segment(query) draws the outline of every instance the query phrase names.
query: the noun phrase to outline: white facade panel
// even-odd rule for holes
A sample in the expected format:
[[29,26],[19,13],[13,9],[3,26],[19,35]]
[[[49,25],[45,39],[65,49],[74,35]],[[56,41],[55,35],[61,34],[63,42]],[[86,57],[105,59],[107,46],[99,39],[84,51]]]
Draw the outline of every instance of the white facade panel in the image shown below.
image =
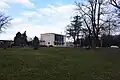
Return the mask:
[[54,34],[51,34],[47,33],[45,34],[41,34],[41,40],[45,41],[45,45],[49,46],[50,45],[54,45]]
[[[64,36],[63,43],[64,41],[64,45],[55,44],[55,42],[58,42],[56,41],[55,40],[55,35],[57,34],[51,33],[44,33],[46,34],[41,34],[41,41],[45,41],[45,45],[49,46],[50,45],[57,47],[66,47],[66,37],[63,35],[60,36]],[[57,39],[58,40],[59,43],[59,39]],[[59,33],[58,35],[60,35]]]

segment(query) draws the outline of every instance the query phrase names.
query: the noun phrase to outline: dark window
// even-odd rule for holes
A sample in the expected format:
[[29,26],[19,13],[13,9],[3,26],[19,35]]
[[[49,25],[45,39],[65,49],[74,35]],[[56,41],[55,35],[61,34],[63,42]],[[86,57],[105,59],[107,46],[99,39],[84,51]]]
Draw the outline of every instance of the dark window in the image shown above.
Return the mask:
[[50,42],[47,43],[50,44]]
[[54,42],[54,45],[56,45],[56,42]]
[[64,42],[55,41],[54,44],[55,45],[64,45]]
[[55,34],[55,41],[63,42],[64,40],[64,36],[62,35]]

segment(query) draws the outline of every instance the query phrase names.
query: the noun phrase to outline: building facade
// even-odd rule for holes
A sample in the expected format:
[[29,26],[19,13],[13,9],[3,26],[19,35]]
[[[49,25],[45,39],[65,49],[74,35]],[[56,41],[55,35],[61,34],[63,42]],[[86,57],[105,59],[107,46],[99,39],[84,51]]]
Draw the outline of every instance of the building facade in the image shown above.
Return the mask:
[[51,46],[60,47],[65,47],[66,45],[66,39],[65,35],[58,34],[52,33],[44,33],[46,34],[41,34],[41,41],[43,41],[45,42],[41,44],[44,44],[48,46],[53,45]]

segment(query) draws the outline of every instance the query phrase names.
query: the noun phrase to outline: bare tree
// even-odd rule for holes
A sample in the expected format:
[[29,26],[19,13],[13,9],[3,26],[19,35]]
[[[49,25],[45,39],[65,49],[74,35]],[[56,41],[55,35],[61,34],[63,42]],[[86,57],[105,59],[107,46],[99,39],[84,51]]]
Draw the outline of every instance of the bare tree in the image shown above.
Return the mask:
[[79,7],[76,9],[80,12],[80,16],[81,15],[86,27],[85,26],[85,30],[86,28],[89,34],[89,38],[92,37],[92,44],[93,42],[92,46],[95,47],[96,46],[98,42],[97,41],[99,40],[99,36],[104,29],[104,31],[109,27],[104,25],[108,24],[107,16],[105,19],[105,14],[108,14],[106,10],[104,10],[105,5],[106,7],[106,2],[102,0],[88,0],[88,3],[87,4],[83,4],[75,2],[77,3],[75,4]]
[[[118,27],[119,28],[120,24],[120,0],[109,0],[109,3],[115,7],[116,8],[118,9],[114,9],[114,13],[116,14],[114,21],[114,26]],[[119,30],[119,29],[118,29],[118,30]]]
[[119,9],[120,9],[120,1],[118,0],[111,0],[109,1],[110,3],[111,4],[115,7]]
[[5,28],[9,26],[7,25],[9,25],[11,20],[13,19],[9,17],[11,16],[6,16],[4,13],[0,12],[0,33],[2,33],[3,29],[7,29]]

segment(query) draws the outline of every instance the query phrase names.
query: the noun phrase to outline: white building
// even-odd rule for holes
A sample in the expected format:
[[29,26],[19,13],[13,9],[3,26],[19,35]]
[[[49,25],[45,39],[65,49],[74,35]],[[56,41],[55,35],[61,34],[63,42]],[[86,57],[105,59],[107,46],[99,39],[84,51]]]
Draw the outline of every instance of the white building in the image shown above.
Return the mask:
[[50,45],[57,47],[65,47],[66,45],[66,39],[65,35],[58,34],[52,33],[44,33],[46,34],[41,34],[41,41],[43,41],[45,42],[40,44],[43,45],[51,46]]

